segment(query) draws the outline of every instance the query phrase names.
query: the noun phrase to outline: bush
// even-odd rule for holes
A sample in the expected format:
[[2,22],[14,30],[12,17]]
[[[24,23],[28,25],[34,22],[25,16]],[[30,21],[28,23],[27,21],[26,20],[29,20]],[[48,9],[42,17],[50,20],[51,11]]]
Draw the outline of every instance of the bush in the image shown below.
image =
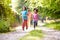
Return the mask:
[[0,3],[0,32],[6,32],[10,31],[10,27],[12,27],[13,23],[15,25],[17,21],[15,15],[14,16],[15,12],[13,11],[12,11],[11,7],[9,5],[11,2],[11,0],[4,0],[6,1],[1,0]]
[[5,32],[3,33],[8,32],[10,31],[9,27],[10,23],[9,25],[8,21],[2,20],[0,20],[0,33],[1,33]]
[[46,26],[50,28],[52,28],[56,30],[60,30],[60,21],[56,22],[48,23],[44,26]]

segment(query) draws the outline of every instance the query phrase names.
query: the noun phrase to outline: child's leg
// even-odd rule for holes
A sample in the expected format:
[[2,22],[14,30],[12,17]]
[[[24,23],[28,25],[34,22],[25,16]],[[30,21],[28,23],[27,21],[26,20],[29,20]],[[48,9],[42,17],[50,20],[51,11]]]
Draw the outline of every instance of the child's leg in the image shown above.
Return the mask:
[[36,21],[34,21],[34,30],[36,26]]
[[25,21],[24,19],[22,26],[23,31],[25,26]]
[[30,22],[31,26],[32,24],[32,19]]
[[30,28],[31,23],[30,25],[30,19],[28,19],[28,25]]
[[38,25],[36,20],[36,27]]
[[32,23],[30,19],[29,24],[30,24],[29,26],[30,28]]
[[28,29],[28,27],[27,20],[25,20],[26,29]]

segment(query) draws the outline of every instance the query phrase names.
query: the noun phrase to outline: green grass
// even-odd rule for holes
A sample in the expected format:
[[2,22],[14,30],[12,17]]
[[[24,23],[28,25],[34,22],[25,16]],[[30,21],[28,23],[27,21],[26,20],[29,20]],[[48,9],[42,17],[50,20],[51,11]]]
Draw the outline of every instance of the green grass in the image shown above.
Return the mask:
[[60,22],[51,22],[53,23],[49,23],[44,26],[46,26],[50,28],[52,28],[56,30],[60,30]]
[[34,30],[32,31],[28,34],[20,39],[21,40],[41,40],[41,39],[43,36],[43,34],[41,30]]

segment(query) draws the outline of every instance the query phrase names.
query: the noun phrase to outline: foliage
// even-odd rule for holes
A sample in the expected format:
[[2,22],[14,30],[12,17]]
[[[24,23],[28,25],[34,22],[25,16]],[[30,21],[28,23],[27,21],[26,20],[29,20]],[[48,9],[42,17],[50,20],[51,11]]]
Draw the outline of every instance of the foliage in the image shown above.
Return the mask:
[[50,1],[46,0],[43,0],[42,4],[43,3],[42,5],[46,8],[48,9],[44,11],[48,11],[46,13],[46,15],[51,17],[54,18],[60,18],[60,13],[59,15],[60,9],[59,5],[60,7],[60,2],[59,4],[60,0],[48,0]]
[[53,18],[60,18],[60,12],[59,14],[60,10],[60,0],[24,0],[26,1],[24,5],[26,5],[30,8],[31,8],[32,11],[36,6],[38,8],[39,12],[42,16],[47,16]]
[[22,6],[24,6],[24,5],[31,9],[33,11],[34,8],[38,8],[39,12],[39,14],[43,17],[47,16],[54,19],[60,18],[60,12],[59,14],[60,10],[60,0],[20,0],[16,2],[18,3],[16,7],[16,12],[17,10],[20,14],[21,9],[22,11]]
[[[23,7],[24,5],[28,7],[29,9],[30,7],[32,11],[35,7],[38,8],[39,12],[40,15],[44,17],[45,16],[47,16],[55,19],[56,17],[56,19],[59,18],[60,18],[60,0],[18,0],[18,2],[16,8],[16,12],[17,10],[19,14],[22,9],[22,5]],[[9,6],[11,2],[11,0],[0,0],[0,20],[5,20],[9,22],[9,24],[11,24],[15,22],[16,20],[16,18],[13,11],[12,11],[10,6],[9,8]],[[14,4],[14,6],[15,6],[15,5]]]
[[9,7],[10,2],[11,4],[11,0],[7,0],[3,1],[5,0],[0,0],[0,32],[5,32],[9,31],[9,29],[12,23],[13,24],[16,20],[14,13],[11,8],[12,7]]
[[39,30],[34,30],[30,32],[30,35],[33,36],[42,37],[42,34],[39,34],[43,32]]
[[0,20],[0,31],[1,33],[5,32],[9,32],[10,30],[9,26],[10,26],[8,21],[2,20]]
[[[52,28],[56,30],[60,30],[60,21],[58,22],[54,22],[44,25],[50,28]],[[52,25],[53,25],[53,26],[52,27]]]
[[19,40],[41,40],[41,39],[43,36],[43,34],[41,30],[34,30],[32,31],[28,34]]

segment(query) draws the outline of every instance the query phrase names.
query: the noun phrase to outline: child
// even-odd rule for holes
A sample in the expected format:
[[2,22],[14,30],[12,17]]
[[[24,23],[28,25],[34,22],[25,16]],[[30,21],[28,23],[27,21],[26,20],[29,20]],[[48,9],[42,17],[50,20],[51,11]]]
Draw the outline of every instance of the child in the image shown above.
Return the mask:
[[22,22],[23,20],[22,26],[23,31],[26,25],[26,29],[28,29],[27,20],[27,10],[25,6],[24,5],[23,10],[21,13],[22,13]]
[[37,25],[38,19],[39,19],[38,16],[38,9],[34,8],[33,20],[34,22],[34,30]]
[[28,9],[28,20],[29,28],[31,26],[32,22],[32,14],[30,9]]

